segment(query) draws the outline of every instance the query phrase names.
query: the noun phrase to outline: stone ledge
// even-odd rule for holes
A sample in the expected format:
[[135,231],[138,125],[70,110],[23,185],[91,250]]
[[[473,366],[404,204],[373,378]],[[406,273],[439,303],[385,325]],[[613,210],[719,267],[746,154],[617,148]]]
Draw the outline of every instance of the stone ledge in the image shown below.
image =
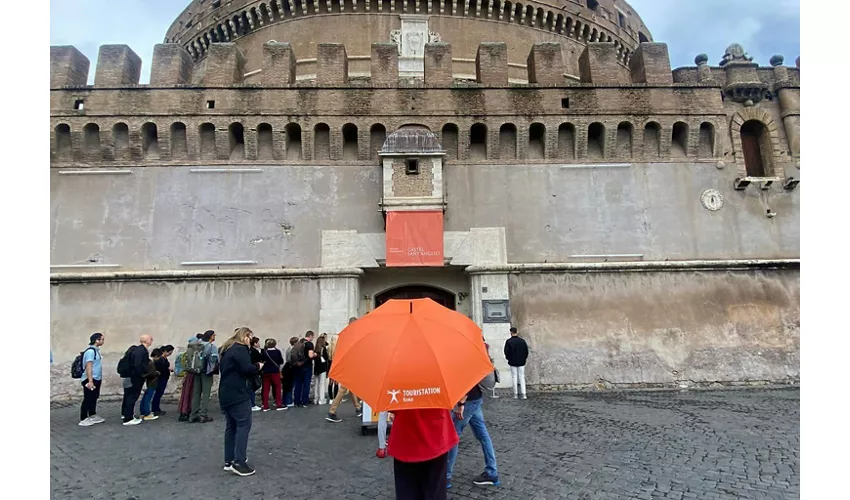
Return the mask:
[[541,263],[480,266],[468,266],[465,271],[469,275],[482,274],[556,273],[561,272],[630,272],[667,271],[725,270],[744,269],[800,269],[800,259],[741,259],[739,260],[697,260],[675,261],[653,261],[576,263]]
[[104,272],[50,273],[50,283],[75,282],[132,281],[186,281],[212,279],[234,280],[239,279],[290,279],[305,278],[316,279],[326,277],[360,277],[364,272],[358,268],[282,268],[278,269],[211,269],[186,271],[166,270],[155,270]]

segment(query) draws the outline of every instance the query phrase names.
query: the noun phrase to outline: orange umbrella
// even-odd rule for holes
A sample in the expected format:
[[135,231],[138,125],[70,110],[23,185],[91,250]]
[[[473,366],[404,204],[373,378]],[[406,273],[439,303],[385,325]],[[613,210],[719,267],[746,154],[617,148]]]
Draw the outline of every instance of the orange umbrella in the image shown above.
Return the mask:
[[390,300],[340,332],[329,377],[349,389],[376,411],[435,408],[450,409],[465,394],[493,370],[483,340],[480,328],[466,316],[446,308],[429,299]]

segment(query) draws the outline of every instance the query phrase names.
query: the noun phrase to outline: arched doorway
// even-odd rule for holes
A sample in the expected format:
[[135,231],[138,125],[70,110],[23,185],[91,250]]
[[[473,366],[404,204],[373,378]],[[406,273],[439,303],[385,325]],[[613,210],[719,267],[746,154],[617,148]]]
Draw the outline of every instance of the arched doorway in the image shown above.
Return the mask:
[[442,305],[452,310],[456,310],[456,299],[455,294],[442,289],[425,285],[407,285],[386,290],[375,296],[375,307],[378,307],[390,299],[412,299],[429,298]]

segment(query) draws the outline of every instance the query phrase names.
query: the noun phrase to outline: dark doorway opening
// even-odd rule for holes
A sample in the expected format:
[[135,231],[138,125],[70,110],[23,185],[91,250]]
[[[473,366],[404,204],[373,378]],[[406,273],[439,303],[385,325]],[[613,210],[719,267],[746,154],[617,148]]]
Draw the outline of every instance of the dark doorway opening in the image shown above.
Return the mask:
[[409,285],[390,289],[376,295],[375,300],[375,307],[378,307],[390,299],[412,299],[429,298],[442,305],[452,310],[456,310],[456,297],[453,293],[437,288],[424,285]]

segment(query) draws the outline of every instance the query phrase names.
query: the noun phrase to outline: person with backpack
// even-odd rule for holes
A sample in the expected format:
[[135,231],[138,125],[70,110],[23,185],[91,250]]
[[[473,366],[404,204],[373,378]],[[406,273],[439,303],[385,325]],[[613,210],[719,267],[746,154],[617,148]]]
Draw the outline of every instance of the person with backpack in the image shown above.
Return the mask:
[[[218,370],[218,352],[214,342],[216,333],[212,330],[207,330],[203,335],[198,344],[200,351],[200,362],[193,360],[192,365],[194,371],[193,376],[192,412],[190,418],[190,423],[206,423],[214,421],[208,415],[208,406],[214,375]],[[197,356],[198,352],[193,352],[193,357]]]
[[248,476],[254,474],[254,470],[247,462],[247,446],[252,423],[252,413],[250,404],[250,392],[254,390],[253,380],[257,375],[257,366],[251,362],[249,345],[254,333],[247,327],[238,328],[234,335],[225,341],[220,350],[220,367],[219,398],[220,406],[226,422],[224,437],[224,470],[229,471],[241,476]]
[[322,333],[317,339],[315,348],[316,356],[314,364],[315,386],[315,403],[321,405],[328,404],[327,393],[328,385],[327,378],[329,367],[329,355],[327,345],[327,333]]
[[194,378],[192,372],[188,371],[190,360],[190,352],[194,352],[193,344],[199,343],[204,334],[198,333],[193,337],[189,338],[187,345],[186,351],[179,356],[176,364],[179,368],[178,376],[185,377],[181,389],[181,396],[179,401],[178,410],[180,414],[178,421],[183,422],[189,422],[192,407],[191,403],[192,399]]
[[295,371],[293,366],[290,361],[292,349],[299,340],[298,337],[290,337],[289,344],[284,354],[284,363],[282,371],[282,388],[284,404],[287,407],[291,407],[295,406],[293,392],[294,394]]
[[513,391],[515,399],[527,399],[526,390],[525,371],[525,367],[529,353],[528,346],[525,340],[519,336],[516,327],[510,327],[510,338],[506,341],[504,349],[504,354],[509,365],[512,377]]
[[[251,362],[257,366],[258,373],[262,374],[263,356],[259,348],[260,339],[257,337],[252,337],[250,348]],[[252,411],[260,411],[262,408],[256,405],[256,391],[252,391],[251,396]]]
[[292,348],[290,355],[290,360],[293,366],[295,377],[294,386],[294,393],[295,405],[303,408],[309,405],[310,382],[312,378],[313,364],[313,360],[316,356],[314,344],[312,342],[315,335],[313,331],[307,331],[304,338],[298,341]]
[[151,351],[151,357],[148,362],[147,369],[145,376],[146,389],[142,397],[140,404],[140,413],[143,421],[151,421],[160,418],[152,413],[152,401],[156,392],[160,375],[159,371],[156,368],[156,361],[161,358],[162,354],[161,349],[157,348]]
[[122,418],[124,426],[138,425],[143,421],[135,416],[135,407],[143,388],[144,378],[148,371],[149,349],[153,342],[151,335],[142,334],[139,340],[139,344],[130,347],[118,363],[118,373],[123,379],[124,394],[122,404]]
[[[81,354],[79,358],[80,362],[77,368],[79,375],[72,373],[73,378],[80,378],[84,394],[80,414],[79,426],[89,426],[104,422],[104,419],[96,414],[96,405],[99,397],[102,380],[102,357],[99,348],[106,342],[103,333],[95,333],[90,336],[90,344]],[[77,366],[76,359],[73,366]]]
[[288,409],[283,403],[282,396],[281,373],[283,362],[283,355],[280,350],[276,348],[276,340],[271,338],[266,340],[265,347],[261,353],[263,362],[262,369],[262,411],[269,411],[269,389],[273,391],[277,412]]
[[158,381],[155,393],[152,400],[152,410],[154,415],[158,417],[165,415],[167,413],[161,410],[161,399],[166,389],[172,370],[168,358],[173,352],[175,348],[171,345],[166,345],[159,348],[161,355],[159,358],[154,357],[155,368],[159,373]]

